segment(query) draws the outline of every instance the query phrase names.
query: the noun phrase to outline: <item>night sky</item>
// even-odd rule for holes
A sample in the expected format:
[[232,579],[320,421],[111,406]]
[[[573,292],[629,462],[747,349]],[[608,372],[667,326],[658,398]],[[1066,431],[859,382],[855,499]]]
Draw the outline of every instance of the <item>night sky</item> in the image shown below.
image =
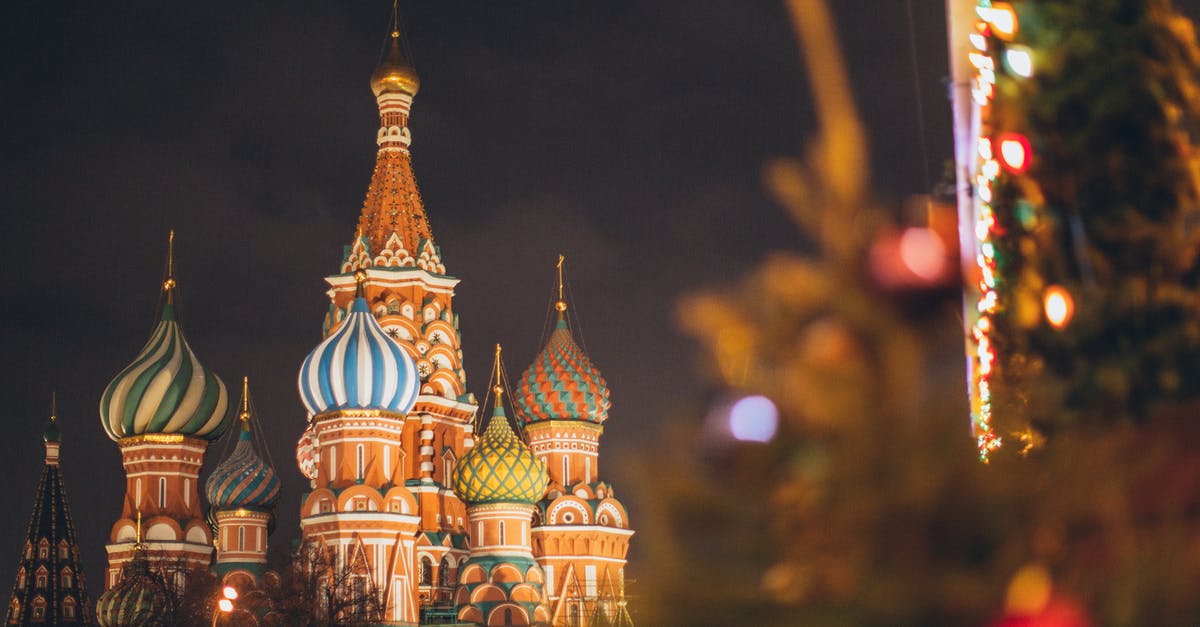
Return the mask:
[[[386,0],[257,2],[19,2],[0,6],[3,123],[0,127],[0,232],[2,236],[0,439],[8,513],[0,522],[0,586],[10,586],[43,456],[40,436],[56,389],[64,441],[63,469],[94,599],[101,592],[104,546],[124,489],[119,453],[100,428],[97,405],[104,386],[137,352],[154,326],[168,230],[175,228],[181,319],[196,356],[223,377],[236,401],[240,377],[246,374],[284,486],[273,544],[285,547],[297,534],[301,478],[292,459],[305,416],[294,387],[298,366],[320,338],[326,276],[338,270],[342,248],[351,241],[375,155],[376,108],[368,82],[384,41],[390,7]],[[803,248],[802,238],[761,188],[761,166],[771,157],[800,154],[815,125],[806,82],[782,5],[764,0],[666,0],[655,2],[426,2],[401,2],[402,18],[422,84],[411,117],[413,163],[434,234],[449,273],[462,280],[457,295],[470,389],[482,397],[494,342],[503,343],[510,378],[518,376],[536,353],[551,295],[555,257],[564,252],[578,325],[591,356],[610,382],[614,402],[602,449],[602,476],[613,482],[637,525],[638,500],[654,498],[654,487],[623,482],[626,464],[653,464],[653,447],[690,445],[658,439],[664,417],[699,412],[711,394],[694,345],[678,332],[674,314],[680,294],[731,283],[772,250]],[[923,117],[918,114],[906,5],[902,0],[837,0],[834,5],[853,82],[874,151],[870,168],[880,203],[899,207],[907,195],[927,191],[952,153],[942,1],[912,0]],[[630,572],[639,573],[635,536]]]

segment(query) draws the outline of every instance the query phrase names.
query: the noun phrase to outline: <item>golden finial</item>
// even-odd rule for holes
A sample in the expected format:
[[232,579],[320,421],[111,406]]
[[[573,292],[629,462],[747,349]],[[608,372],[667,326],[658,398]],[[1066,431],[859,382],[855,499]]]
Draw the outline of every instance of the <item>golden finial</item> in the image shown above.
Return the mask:
[[173,262],[173,245],[175,234],[174,229],[169,230],[168,245],[167,271],[163,286],[164,291],[167,293],[167,303],[173,303],[174,293],[174,289],[176,286],[176,281],[174,277]]
[[558,298],[555,304],[555,308],[559,313],[559,317],[561,320],[567,307],[564,298],[563,265],[566,257],[560,253],[556,266],[557,272],[557,282]]
[[356,287],[355,298],[364,297],[365,295],[364,286],[367,279],[367,275],[366,270],[360,269],[355,271],[354,275],[357,285]]
[[248,422],[251,416],[249,409],[248,390],[248,376],[243,376],[242,407],[239,418],[244,424]]
[[501,355],[502,349],[501,345],[497,342],[495,353],[494,367],[496,374],[495,384],[493,390],[497,394],[496,405],[499,406],[501,402],[501,397],[503,393],[503,388],[501,382]]
[[50,420],[53,424],[56,420],[56,416],[57,412],[56,407],[56,391],[52,389],[52,407],[51,411]]

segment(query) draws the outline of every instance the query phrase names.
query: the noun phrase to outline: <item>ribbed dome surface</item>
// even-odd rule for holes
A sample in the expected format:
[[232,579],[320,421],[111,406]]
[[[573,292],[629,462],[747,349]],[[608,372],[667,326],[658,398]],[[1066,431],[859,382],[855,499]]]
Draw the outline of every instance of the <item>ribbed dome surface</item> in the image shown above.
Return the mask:
[[212,440],[220,436],[228,426],[229,411],[226,387],[219,377],[200,363],[188,344],[175,317],[174,306],[169,303],[164,306],[161,320],[137,357],[108,384],[100,402],[100,415],[104,429],[112,440],[145,434],[178,434]]
[[605,380],[574,340],[565,320],[560,319],[547,344],[522,375],[515,394],[517,413],[523,424],[547,420],[582,420],[600,424],[607,419],[610,406],[610,393]]
[[170,608],[166,582],[150,572],[144,557],[136,557],[126,567],[119,582],[100,596],[97,602],[96,617],[98,624],[102,627],[161,624],[163,617],[168,615]]
[[213,509],[220,510],[242,508],[269,510],[276,504],[280,490],[280,482],[274,470],[255,452],[251,439],[248,423],[243,423],[239,438],[230,456],[216,467],[206,482],[206,494]]
[[512,430],[501,406],[497,405],[487,428],[471,450],[457,462],[452,477],[454,491],[467,504],[506,502],[533,504],[541,498],[545,491],[548,481],[548,474],[544,464]]
[[309,413],[314,415],[340,409],[380,409],[404,414],[412,409],[419,391],[419,379],[414,361],[400,345],[387,336],[369,310],[365,300],[361,297],[354,300],[350,313],[337,330],[317,346],[306,358],[300,371],[298,383],[301,399]]

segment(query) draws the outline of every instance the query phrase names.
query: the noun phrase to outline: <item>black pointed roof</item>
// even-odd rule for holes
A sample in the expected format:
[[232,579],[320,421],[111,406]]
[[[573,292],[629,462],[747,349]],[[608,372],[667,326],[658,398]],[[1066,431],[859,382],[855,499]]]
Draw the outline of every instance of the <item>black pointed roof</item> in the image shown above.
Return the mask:
[[46,459],[38,485],[27,534],[20,549],[12,593],[6,604],[4,625],[32,625],[60,624],[90,625],[94,623],[74,527],[70,513],[58,460],[59,436],[56,420],[52,415],[45,439]]

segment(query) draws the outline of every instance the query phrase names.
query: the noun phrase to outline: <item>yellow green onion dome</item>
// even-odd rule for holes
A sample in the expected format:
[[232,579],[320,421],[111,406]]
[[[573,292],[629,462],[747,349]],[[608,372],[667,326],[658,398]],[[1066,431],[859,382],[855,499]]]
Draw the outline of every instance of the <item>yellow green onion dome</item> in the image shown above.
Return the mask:
[[279,497],[280,483],[275,471],[254,450],[248,421],[244,421],[238,439],[232,453],[213,470],[206,483],[206,494],[213,510],[226,510],[242,508],[266,511],[274,507]]
[[404,414],[411,410],[419,392],[419,377],[414,359],[381,328],[362,297],[356,297],[348,315],[337,330],[318,345],[306,358],[299,373],[298,382],[301,399],[310,414],[315,415],[342,409],[380,409]]
[[543,496],[548,482],[548,473],[543,463],[510,427],[501,404],[497,402],[493,415],[487,428],[475,444],[457,463],[452,474],[452,483],[455,493],[468,505],[503,502],[533,504]]
[[601,424],[607,419],[610,406],[610,393],[606,381],[581,348],[577,345],[565,320],[560,316],[557,325],[545,347],[521,376],[515,394],[515,407],[522,424],[551,420],[576,420]]
[[107,386],[100,402],[100,414],[103,427],[112,440],[147,434],[176,434],[213,441],[227,429],[231,415],[226,387],[219,377],[201,364],[187,342],[175,317],[174,305],[169,302],[164,305],[161,319],[150,338],[133,362],[118,374]]
[[113,627],[135,625],[152,625],[161,624],[164,616],[168,616],[172,608],[168,583],[160,576],[151,572],[144,556],[138,555],[124,567],[121,580],[98,598],[96,609],[96,621],[102,627]]

